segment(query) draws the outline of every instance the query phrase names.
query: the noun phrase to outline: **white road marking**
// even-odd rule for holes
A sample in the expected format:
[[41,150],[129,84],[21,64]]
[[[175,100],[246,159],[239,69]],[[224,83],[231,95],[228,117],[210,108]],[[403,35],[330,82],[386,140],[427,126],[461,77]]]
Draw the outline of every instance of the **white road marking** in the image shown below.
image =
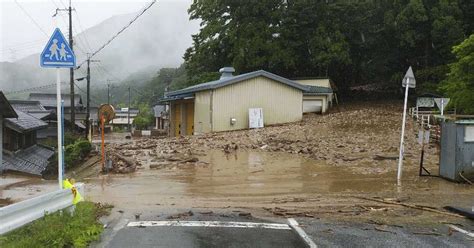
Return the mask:
[[161,227],[165,226],[182,227],[218,227],[241,228],[260,228],[267,229],[288,230],[292,230],[288,224],[268,223],[241,222],[232,222],[210,221],[139,221],[137,222],[132,222],[128,223],[127,227]]
[[299,225],[297,221],[295,219],[291,218],[289,218],[288,221],[289,225],[302,239],[310,248],[317,248],[317,246],[313,241]]
[[447,225],[447,226],[455,230],[468,236],[472,238],[474,238],[474,233],[472,233],[463,229],[460,228],[454,225],[450,224]]

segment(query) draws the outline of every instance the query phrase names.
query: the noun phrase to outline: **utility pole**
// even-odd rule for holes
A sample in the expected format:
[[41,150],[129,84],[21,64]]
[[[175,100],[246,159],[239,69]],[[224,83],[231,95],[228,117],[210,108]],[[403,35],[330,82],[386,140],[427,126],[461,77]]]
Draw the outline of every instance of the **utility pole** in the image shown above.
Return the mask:
[[[74,77],[74,68],[70,68],[70,107],[71,111],[70,115],[71,127],[70,127],[72,132],[74,132],[75,128],[75,98]],[[58,11],[67,11],[69,16],[69,45],[72,51],[73,51],[73,40],[72,19],[72,13],[71,0],[69,0],[69,7],[64,9],[60,9],[58,8],[57,7],[56,12],[53,16],[54,17],[57,15]]]
[[127,113],[128,118],[127,122],[128,126],[128,131],[131,131],[130,124],[130,109],[131,93],[131,89],[129,85],[128,90],[129,91],[128,98],[128,115]]
[[107,103],[110,104],[110,95],[111,97],[110,92],[110,88],[113,88],[113,86],[111,82],[114,80],[107,79],[107,101],[108,99]]
[[90,56],[88,53],[87,66],[87,96],[86,109],[87,107],[86,114],[86,140],[88,137],[88,135],[90,131],[90,81],[91,77],[90,68],[90,63],[93,62],[100,62],[100,60],[92,60],[91,61]]
[[[71,104],[70,102],[71,108],[71,130],[74,134],[75,126],[75,98],[74,77],[74,68],[70,68],[70,94]],[[72,19],[72,15],[71,0],[69,0],[69,6],[68,10],[69,18],[69,44],[72,51],[73,51],[73,40]]]
[[87,73],[86,77],[84,77],[76,79],[77,81],[81,81],[85,79],[87,80],[87,86],[86,93],[87,97],[86,104],[86,127],[85,138],[88,139],[88,135],[90,131],[90,84],[91,78],[90,67],[90,63],[93,62],[100,62],[100,60],[91,60],[90,58],[90,54],[87,54],[87,61],[86,59],[87,65]]
[[107,83],[107,104],[110,104],[110,83]]
[[90,71],[90,57],[88,53],[87,58],[87,85],[86,89],[87,93],[86,100],[86,129],[85,136],[87,140],[88,138],[90,127],[90,78],[91,80]]

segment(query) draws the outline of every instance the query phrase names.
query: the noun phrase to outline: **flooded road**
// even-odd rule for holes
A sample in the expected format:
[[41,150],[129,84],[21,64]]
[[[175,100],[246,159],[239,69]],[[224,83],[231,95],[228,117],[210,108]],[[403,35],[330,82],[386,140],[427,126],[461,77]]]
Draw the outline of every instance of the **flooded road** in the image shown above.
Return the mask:
[[[358,174],[348,167],[327,165],[322,162],[287,153],[249,151],[239,150],[234,153],[228,154],[218,150],[210,150],[207,154],[199,157],[200,163],[194,163],[164,166],[160,169],[150,169],[147,164],[134,173],[124,175],[112,174],[85,179],[87,197],[93,201],[108,202],[123,210],[138,211],[179,208],[240,208],[259,209],[273,207],[289,207],[299,209],[330,209],[339,207],[344,208],[362,203],[353,197],[361,196],[414,199],[417,203],[427,204],[436,207],[447,205],[468,205],[473,203],[474,196],[472,188],[467,185],[452,183],[440,178],[428,177],[418,178],[418,167],[409,164],[405,165],[403,186],[399,189],[396,185],[396,173]],[[152,161],[151,156],[143,160]]]
[[0,205],[7,205],[16,202],[32,198],[40,195],[46,193],[51,192],[58,189],[58,184],[56,180],[45,180],[40,178],[34,177],[14,175],[2,175],[0,178]]

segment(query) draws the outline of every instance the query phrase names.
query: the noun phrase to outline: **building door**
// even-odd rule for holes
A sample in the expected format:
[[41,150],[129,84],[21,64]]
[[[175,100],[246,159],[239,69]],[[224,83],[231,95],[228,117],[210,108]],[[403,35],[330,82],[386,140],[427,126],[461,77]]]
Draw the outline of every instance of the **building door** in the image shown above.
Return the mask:
[[194,131],[194,103],[192,102],[186,104],[186,135],[193,135]]
[[322,100],[303,100],[303,113],[316,113],[322,112]]
[[174,126],[175,136],[181,136],[181,105],[179,104],[175,104],[174,106],[173,104],[174,110],[174,121],[175,125]]

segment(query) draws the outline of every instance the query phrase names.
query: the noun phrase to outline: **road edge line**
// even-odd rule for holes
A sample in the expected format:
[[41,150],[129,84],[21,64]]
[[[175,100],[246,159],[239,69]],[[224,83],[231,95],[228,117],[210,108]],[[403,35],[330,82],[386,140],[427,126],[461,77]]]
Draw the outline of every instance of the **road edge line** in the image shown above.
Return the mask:
[[297,221],[293,218],[288,218],[288,221],[289,225],[298,235],[310,248],[316,248],[318,247],[313,241],[299,225]]
[[447,226],[455,230],[472,238],[474,238],[474,233],[472,233],[466,230],[460,228],[454,225],[450,224],[447,225]]
[[286,230],[291,230],[291,228],[288,224],[272,223],[266,223],[244,222],[233,222],[211,221],[137,221],[135,222],[130,222],[126,225],[129,227],[212,227],[235,228],[261,228],[265,229]]

